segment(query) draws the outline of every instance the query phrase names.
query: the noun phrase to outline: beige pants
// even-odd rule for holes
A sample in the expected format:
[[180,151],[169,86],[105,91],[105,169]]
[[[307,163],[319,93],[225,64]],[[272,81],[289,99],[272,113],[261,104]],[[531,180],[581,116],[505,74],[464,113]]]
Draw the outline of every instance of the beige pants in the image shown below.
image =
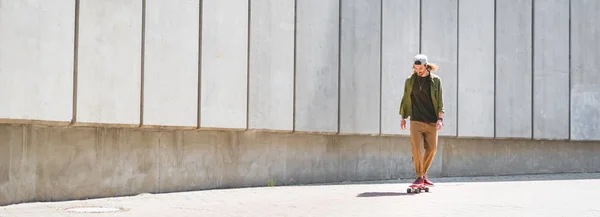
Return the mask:
[[[415,170],[417,177],[421,177],[426,175],[431,165],[437,150],[438,134],[435,123],[430,123],[432,124],[416,121],[410,121],[410,131],[412,154]],[[425,151],[424,156],[422,151],[423,147]]]

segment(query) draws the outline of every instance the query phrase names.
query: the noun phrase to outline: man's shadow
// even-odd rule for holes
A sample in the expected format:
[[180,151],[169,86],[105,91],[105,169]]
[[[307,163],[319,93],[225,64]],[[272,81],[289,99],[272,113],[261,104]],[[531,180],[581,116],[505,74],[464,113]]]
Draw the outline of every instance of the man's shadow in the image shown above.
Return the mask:
[[380,197],[397,196],[414,196],[415,194],[416,193],[412,193],[398,192],[367,192],[359,194],[358,193],[357,197]]

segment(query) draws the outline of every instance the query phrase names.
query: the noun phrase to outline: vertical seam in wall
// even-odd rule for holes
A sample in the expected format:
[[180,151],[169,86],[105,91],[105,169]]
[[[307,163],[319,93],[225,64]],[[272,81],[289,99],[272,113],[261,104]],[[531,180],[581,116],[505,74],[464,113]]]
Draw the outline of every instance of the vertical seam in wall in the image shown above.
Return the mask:
[[338,3],[338,80],[338,108],[337,117],[338,115],[337,122],[337,134],[341,134],[341,125],[340,127],[341,119],[341,84],[342,86],[341,79],[341,70],[342,42],[342,0],[339,0]]
[[156,166],[157,178],[156,182],[155,191],[156,193],[160,193],[161,189],[160,170],[160,166],[161,162],[160,161],[161,157],[160,152],[161,139],[163,132],[164,131],[159,131],[158,134],[158,141],[156,147],[155,146],[156,151],[155,156],[157,160]]
[[203,4],[203,0],[199,0],[199,6],[198,4],[199,9],[198,26],[198,65],[197,80],[198,78],[197,85],[197,89],[198,87],[197,94],[197,129],[201,129],[201,89],[202,67],[202,35],[203,31],[202,30]]
[[247,13],[248,18],[247,22],[247,75],[246,104],[246,130],[249,129],[249,125],[250,119],[249,121],[250,113],[249,115],[250,101],[250,53],[251,31],[251,0],[248,0],[247,7],[248,15]]
[[572,89],[572,37],[572,0],[569,0],[569,20],[568,29],[569,33],[568,42],[569,46],[568,51],[568,63],[569,79],[568,87],[569,91],[568,110],[568,119],[569,117],[568,124],[568,140],[571,140],[572,136],[571,135],[572,110]]
[[[11,173],[12,167],[12,156],[13,146],[15,145],[10,145],[10,143],[8,143],[9,151],[8,164],[8,182],[9,184],[11,179],[12,181],[12,171]],[[21,125],[20,127],[21,131],[21,147],[25,147],[25,140],[27,135],[25,133],[25,125]],[[36,166],[33,168],[37,169],[37,161],[35,164]],[[33,176],[33,180],[36,182],[38,181],[35,181],[35,175]],[[35,187],[35,184],[32,185]],[[35,173],[33,174],[37,174],[38,173]],[[0,3],[1,5],[1,1]]]
[[383,0],[380,0],[380,27],[379,32],[380,36],[379,40],[379,77],[380,75],[379,84],[379,135],[383,134],[382,133],[382,83],[383,77],[382,79],[383,63],[382,61],[383,57],[383,50],[382,52],[383,46]]
[[[31,127],[29,126],[21,126],[21,148],[25,148],[25,151],[28,144],[28,137],[32,135],[29,134]],[[10,182],[12,166],[12,157],[13,145],[9,145],[9,168],[8,166],[9,182]],[[36,161],[35,167],[36,173],[37,171],[37,163]],[[26,158],[25,156],[21,156],[20,155],[21,159]],[[37,180],[35,180],[35,176],[33,176],[33,180],[37,182]],[[36,187],[35,183],[34,185],[33,183],[34,188]],[[48,145],[46,144],[45,144],[46,146]]]
[[535,91],[534,87],[535,83],[534,81],[535,75],[535,29],[535,0],[532,0],[531,5],[531,58],[531,102],[531,130],[530,139],[534,139],[534,132],[535,128],[534,126],[535,122],[534,118],[535,110],[535,96],[534,98]]
[[296,59],[297,53],[297,0],[294,0],[294,27],[293,58],[293,99],[292,106],[293,104],[292,117],[292,132],[296,132],[296,99],[297,85],[296,81],[297,73],[297,57]]
[[459,83],[459,79],[460,49],[460,43],[459,45],[460,39],[460,28],[459,30],[460,24],[460,0],[457,0],[456,9],[457,13],[456,32],[457,30],[456,41],[456,111],[455,120],[456,132],[455,137],[457,137],[458,139],[459,133]]
[[80,4],[80,0],[75,0],[74,31],[74,45],[73,50],[74,48],[73,63],[73,81],[72,92],[73,90],[72,97],[72,119],[70,125],[75,125],[77,118],[77,109],[78,75],[78,54],[79,32],[79,18]]
[[422,0],[419,0],[419,54],[422,53],[422,22],[423,18],[422,14],[423,12],[422,5]]
[[[36,181],[37,183],[36,177],[38,169],[37,164],[37,155],[32,155],[31,157],[35,163],[35,165],[32,165],[33,170],[31,175],[31,179]],[[33,192],[37,192],[37,184],[35,183],[30,184],[32,185]],[[27,138],[29,138],[33,134],[31,130],[31,127],[28,128],[30,129],[27,133],[26,139]],[[37,150],[39,147],[39,145],[37,145],[34,143],[35,144],[30,144],[34,150]],[[11,157],[12,159],[12,155],[11,153]],[[34,139],[36,138],[34,137],[33,137]],[[12,148],[11,151],[12,153]],[[11,164],[12,166],[12,163]]]
[[494,115],[493,126],[494,130],[493,134],[493,138],[496,138],[496,120],[497,116],[496,111],[496,107],[497,101],[496,103],[497,97],[497,78],[496,74],[497,68],[496,64],[497,62],[497,40],[496,42],[497,36],[496,37],[497,31],[497,0],[494,0],[494,34],[493,39],[494,47],[494,58],[493,62],[494,62],[493,66],[494,72],[494,99],[493,104],[494,102],[493,117]]
[[145,86],[144,82],[145,76],[145,39],[146,11],[146,0],[142,0],[142,17],[141,38],[141,56],[140,62],[141,66],[140,71],[141,69],[140,84],[141,84],[140,89],[140,117],[139,127],[143,126],[144,122],[143,123],[144,111],[144,94]]

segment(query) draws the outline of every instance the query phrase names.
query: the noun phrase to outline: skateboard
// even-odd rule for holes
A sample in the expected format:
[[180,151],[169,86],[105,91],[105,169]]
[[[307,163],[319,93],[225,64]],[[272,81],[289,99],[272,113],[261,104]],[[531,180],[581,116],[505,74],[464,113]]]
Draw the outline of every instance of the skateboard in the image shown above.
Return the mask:
[[411,184],[407,189],[407,193],[421,193],[422,191],[429,192],[430,190],[430,186],[427,186],[423,184],[419,185]]

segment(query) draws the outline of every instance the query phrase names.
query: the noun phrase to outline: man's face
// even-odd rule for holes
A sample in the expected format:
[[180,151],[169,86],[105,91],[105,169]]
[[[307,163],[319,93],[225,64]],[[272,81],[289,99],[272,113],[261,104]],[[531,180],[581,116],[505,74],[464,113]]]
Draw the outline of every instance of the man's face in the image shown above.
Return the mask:
[[422,64],[418,65],[414,64],[416,65],[413,65],[413,68],[415,72],[416,72],[418,76],[424,77],[427,76],[427,71],[425,67],[426,66]]

